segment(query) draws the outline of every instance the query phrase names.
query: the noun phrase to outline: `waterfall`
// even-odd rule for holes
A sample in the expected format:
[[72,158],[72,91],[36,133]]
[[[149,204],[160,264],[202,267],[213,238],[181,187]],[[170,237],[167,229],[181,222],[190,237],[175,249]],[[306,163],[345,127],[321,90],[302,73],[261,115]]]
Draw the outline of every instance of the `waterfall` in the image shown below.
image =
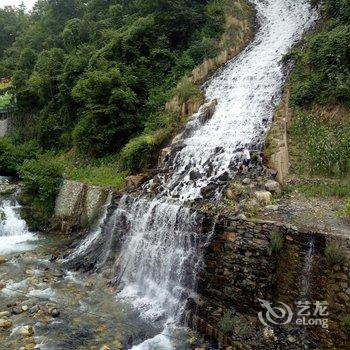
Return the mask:
[[26,222],[20,217],[19,210],[21,208],[16,199],[14,197],[7,199],[2,199],[0,203],[0,217],[1,221],[0,226],[0,254],[4,254],[17,251],[26,250],[28,246],[29,241],[34,240],[35,236],[28,229]]
[[[177,137],[178,149],[165,163],[160,175],[162,191],[156,198],[151,200],[143,196],[136,198],[124,196],[118,205],[104,222],[102,229],[91,234],[78,249],[79,263],[84,261],[98,269],[107,268],[115,271],[115,281],[122,281],[123,288],[117,297],[133,303],[143,317],[153,322],[161,322],[165,330],[161,334],[138,345],[134,349],[171,349],[169,338],[162,336],[172,326],[181,323],[186,307],[186,302],[196,288],[196,276],[202,264],[202,252],[207,238],[203,228],[203,218],[196,212],[183,206],[183,202],[203,197],[203,189],[234,177],[240,162],[240,151],[243,147],[260,148],[273,115],[274,108],[280,97],[286,74],[280,61],[292,46],[301,39],[304,32],[313,24],[317,17],[317,10],[310,7],[309,0],[251,0],[256,9],[259,28],[254,40],[240,55],[230,61],[203,87],[207,103],[216,98],[218,102],[216,110],[211,119],[205,123],[196,123],[196,118],[200,118],[201,110],[194,117],[191,130]],[[117,250],[122,252],[117,259]]]
[[315,240],[314,236],[311,236],[309,241],[308,244],[308,248],[305,260],[304,268],[303,269],[301,279],[301,283],[300,300],[308,300],[309,296],[311,279],[312,279],[312,275],[314,256],[314,251],[315,249],[314,244],[314,240]]

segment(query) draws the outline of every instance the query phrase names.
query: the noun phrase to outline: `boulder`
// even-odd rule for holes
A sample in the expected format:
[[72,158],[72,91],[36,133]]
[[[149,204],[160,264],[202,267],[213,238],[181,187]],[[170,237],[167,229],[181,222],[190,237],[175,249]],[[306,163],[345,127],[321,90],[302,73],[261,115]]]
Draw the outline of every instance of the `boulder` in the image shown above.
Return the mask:
[[258,201],[261,205],[267,205],[271,204],[271,200],[272,196],[271,192],[267,191],[255,191],[254,194],[254,196]]
[[0,257],[0,264],[3,264],[7,262],[7,259],[5,257],[1,256]]
[[128,189],[136,189],[142,185],[148,178],[148,176],[144,174],[140,174],[136,175],[131,175],[126,178],[125,182]]
[[265,183],[265,189],[270,192],[274,194],[279,195],[282,193],[281,185],[278,182],[273,180],[270,180]]

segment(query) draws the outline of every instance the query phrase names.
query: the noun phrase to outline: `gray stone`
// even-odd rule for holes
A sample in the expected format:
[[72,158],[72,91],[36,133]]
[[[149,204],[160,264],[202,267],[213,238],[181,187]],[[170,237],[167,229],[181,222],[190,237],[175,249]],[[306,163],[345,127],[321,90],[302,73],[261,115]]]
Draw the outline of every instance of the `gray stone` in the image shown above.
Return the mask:
[[72,217],[75,213],[75,211],[79,205],[82,198],[84,188],[84,184],[74,181],[69,180],[65,180],[62,186],[56,199],[55,210],[55,216],[59,218]]
[[272,180],[270,180],[265,183],[265,189],[268,191],[277,195],[280,195],[282,192],[280,184],[276,181]]

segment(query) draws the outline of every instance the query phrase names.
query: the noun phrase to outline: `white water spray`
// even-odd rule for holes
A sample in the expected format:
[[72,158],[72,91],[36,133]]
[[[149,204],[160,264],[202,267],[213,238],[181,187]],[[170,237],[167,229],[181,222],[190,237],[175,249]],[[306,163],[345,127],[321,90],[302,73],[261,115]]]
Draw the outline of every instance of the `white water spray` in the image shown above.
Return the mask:
[[26,222],[21,218],[18,211],[21,207],[13,197],[12,199],[6,199],[1,201],[0,206],[0,217],[1,221],[0,226],[0,253],[3,254],[29,249],[29,242],[35,239],[33,233],[29,232]]
[[[164,176],[162,185],[165,189],[159,197],[150,201],[142,197],[135,199],[125,196],[121,200],[119,206],[109,220],[108,226],[111,233],[106,239],[103,248],[99,248],[99,267],[113,256],[113,232],[124,235],[121,258],[116,262],[122,272],[122,282],[126,285],[118,296],[132,302],[144,317],[154,322],[161,320],[167,331],[182,320],[187,301],[196,286],[197,274],[201,266],[202,247],[207,242],[201,233],[201,218],[197,213],[181,206],[183,201],[202,197],[202,190],[225,174],[232,179],[240,160],[239,149],[243,147],[259,147],[263,140],[269,124],[272,119],[275,105],[279,98],[286,76],[280,61],[292,46],[301,39],[302,35],[317,19],[317,10],[311,8],[308,0],[251,0],[256,7],[259,29],[254,40],[239,56],[233,59],[206,85],[205,91],[206,101],[218,98],[218,105],[212,118],[203,125],[193,122],[196,126],[189,136],[183,139],[184,147],[164,165],[169,171],[169,176]],[[134,349],[172,349],[170,340],[163,333],[134,347]],[[190,175],[193,170],[198,174],[194,181]]]

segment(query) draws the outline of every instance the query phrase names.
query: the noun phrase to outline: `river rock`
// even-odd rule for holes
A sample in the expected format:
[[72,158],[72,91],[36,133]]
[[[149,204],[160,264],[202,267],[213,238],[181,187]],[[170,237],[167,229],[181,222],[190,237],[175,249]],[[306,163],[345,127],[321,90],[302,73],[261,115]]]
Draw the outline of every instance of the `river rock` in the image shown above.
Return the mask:
[[7,260],[4,256],[0,256],[0,264],[3,264],[7,262]]
[[21,314],[23,311],[21,307],[14,307],[12,310],[12,314],[17,315]]
[[37,313],[40,309],[41,308],[37,305],[35,305],[29,309],[29,314],[33,315],[33,314]]
[[12,327],[13,323],[11,320],[5,319],[0,319],[0,328],[7,329]]
[[52,308],[49,310],[49,314],[53,317],[56,318],[60,316],[60,311],[56,308]]
[[127,188],[130,189],[136,189],[140,186],[147,180],[148,176],[144,174],[139,174],[137,175],[131,175],[126,178],[125,183]]
[[267,205],[271,204],[271,200],[272,196],[271,192],[267,191],[256,191],[254,192],[254,196],[258,201],[259,203],[263,205]]
[[280,184],[276,181],[272,180],[270,180],[265,183],[265,189],[268,191],[277,195],[280,195],[282,192]]
[[102,350],[111,350],[111,348],[109,346],[105,345],[104,345],[99,349]]
[[0,318],[9,317],[10,316],[10,312],[8,311],[3,311],[1,312],[0,313]]
[[28,326],[23,326],[18,328],[16,333],[22,336],[28,337],[34,334],[34,330],[32,326],[26,325]]

